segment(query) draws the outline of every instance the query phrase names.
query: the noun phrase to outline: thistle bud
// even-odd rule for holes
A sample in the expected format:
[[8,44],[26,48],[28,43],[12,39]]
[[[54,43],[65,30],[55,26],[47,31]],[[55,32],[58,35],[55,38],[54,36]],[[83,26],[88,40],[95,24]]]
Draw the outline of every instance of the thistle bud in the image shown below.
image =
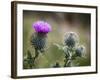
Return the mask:
[[79,39],[77,34],[73,32],[68,32],[70,33],[65,34],[64,42],[66,46],[71,47],[71,48],[75,47],[79,40]]
[[85,47],[83,46],[79,46],[76,50],[75,52],[77,56],[82,57],[82,56],[85,52]]

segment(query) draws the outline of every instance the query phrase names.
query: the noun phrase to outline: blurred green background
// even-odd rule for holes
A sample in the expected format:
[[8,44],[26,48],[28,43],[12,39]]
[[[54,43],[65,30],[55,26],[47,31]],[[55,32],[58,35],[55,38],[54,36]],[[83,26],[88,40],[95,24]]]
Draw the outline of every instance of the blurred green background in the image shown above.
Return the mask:
[[[55,45],[52,44],[56,43],[62,45],[63,45],[63,41],[64,35],[66,32],[76,32],[79,36],[80,40],[80,44],[84,45],[86,48],[86,58],[79,58],[75,60],[76,63],[79,62],[79,66],[90,66],[91,64],[91,59],[90,54],[91,56],[90,43],[91,40],[90,35],[91,37],[90,32],[90,28],[91,24],[90,26],[91,15],[89,14],[77,13],[73,13],[57,12],[53,12],[37,11],[28,11],[24,10],[23,13],[23,59],[26,57],[28,49],[29,50],[32,52],[32,56],[34,56],[34,52],[35,52],[33,47],[31,46],[30,42],[30,38],[32,34],[35,31],[32,28],[32,24],[37,21],[42,20],[47,22],[52,26],[52,30],[48,35],[47,42],[48,40],[47,48],[48,48],[44,54],[40,54],[38,58],[36,59],[35,64],[35,68],[49,68],[53,66],[56,62],[59,62],[61,66],[64,64],[64,55],[63,51],[59,50]],[[27,64],[23,61],[23,68],[25,69],[27,68]]]

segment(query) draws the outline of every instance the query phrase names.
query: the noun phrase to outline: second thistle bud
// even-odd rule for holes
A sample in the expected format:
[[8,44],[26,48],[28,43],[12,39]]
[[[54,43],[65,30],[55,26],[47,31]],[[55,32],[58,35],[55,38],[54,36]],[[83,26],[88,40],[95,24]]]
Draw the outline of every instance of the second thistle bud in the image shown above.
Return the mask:
[[65,45],[72,48],[73,47],[75,47],[79,40],[78,35],[77,34],[73,32],[68,32],[70,33],[66,33],[65,36],[64,41]]
[[83,46],[79,46],[76,50],[75,52],[77,56],[82,57],[83,53],[85,53],[85,47]]

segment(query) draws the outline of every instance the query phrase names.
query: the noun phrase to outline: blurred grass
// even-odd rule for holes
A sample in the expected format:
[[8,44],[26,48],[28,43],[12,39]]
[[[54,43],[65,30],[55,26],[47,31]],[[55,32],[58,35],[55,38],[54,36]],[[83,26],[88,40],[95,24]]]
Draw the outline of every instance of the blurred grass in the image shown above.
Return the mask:
[[[87,66],[91,65],[90,54],[90,28],[89,28],[85,26],[84,28],[80,26],[83,26],[81,25],[74,25],[77,27],[70,26],[72,25],[67,25],[68,21],[62,21],[64,20],[59,17],[59,16],[52,12],[51,13],[47,12],[41,12],[27,11],[23,11],[23,16],[24,14],[23,19],[23,57],[25,57],[27,53],[27,50],[30,50],[31,51],[33,56],[34,56],[34,52],[35,52],[33,47],[31,46],[30,42],[30,38],[32,34],[35,31],[32,28],[32,24],[38,20],[44,20],[48,22],[52,27],[52,32],[48,33],[48,37],[47,39],[48,43],[47,46],[48,50],[45,50],[47,51],[43,54],[40,54],[35,63],[35,67],[38,68],[49,68],[53,66],[56,62],[58,62],[62,65],[61,66],[65,63],[63,62],[64,60],[64,55],[63,51],[60,50],[55,46],[52,44],[55,43],[63,45],[63,37],[65,33],[66,32],[73,31],[79,34],[80,42],[82,44],[86,47],[86,57],[85,59],[81,58],[79,58],[75,61],[77,62],[78,61],[81,67],[82,66]],[[56,15],[58,19],[55,19],[54,16]],[[23,68],[25,68],[25,66],[28,66],[24,64]],[[63,13],[59,13],[63,15],[65,14]],[[85,15],[84,13],[83,17]],[[63,24],[60,24],[61,22]],[[67,12],[66,14],[68,14]],[[59,22],[60,20],[60,23]]]

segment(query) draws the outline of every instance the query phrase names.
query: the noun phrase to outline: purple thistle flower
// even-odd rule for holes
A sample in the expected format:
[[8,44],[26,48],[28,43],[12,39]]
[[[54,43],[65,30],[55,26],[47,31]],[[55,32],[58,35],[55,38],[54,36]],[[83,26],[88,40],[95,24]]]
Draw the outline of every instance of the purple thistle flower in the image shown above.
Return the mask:
[[32,28],[35,29],[36,32],[41,33],[46,33],[51,32],[51,28],[50,24],[46,23],[48,22],[42,21],[38,21],[34,23],[33,22]]

